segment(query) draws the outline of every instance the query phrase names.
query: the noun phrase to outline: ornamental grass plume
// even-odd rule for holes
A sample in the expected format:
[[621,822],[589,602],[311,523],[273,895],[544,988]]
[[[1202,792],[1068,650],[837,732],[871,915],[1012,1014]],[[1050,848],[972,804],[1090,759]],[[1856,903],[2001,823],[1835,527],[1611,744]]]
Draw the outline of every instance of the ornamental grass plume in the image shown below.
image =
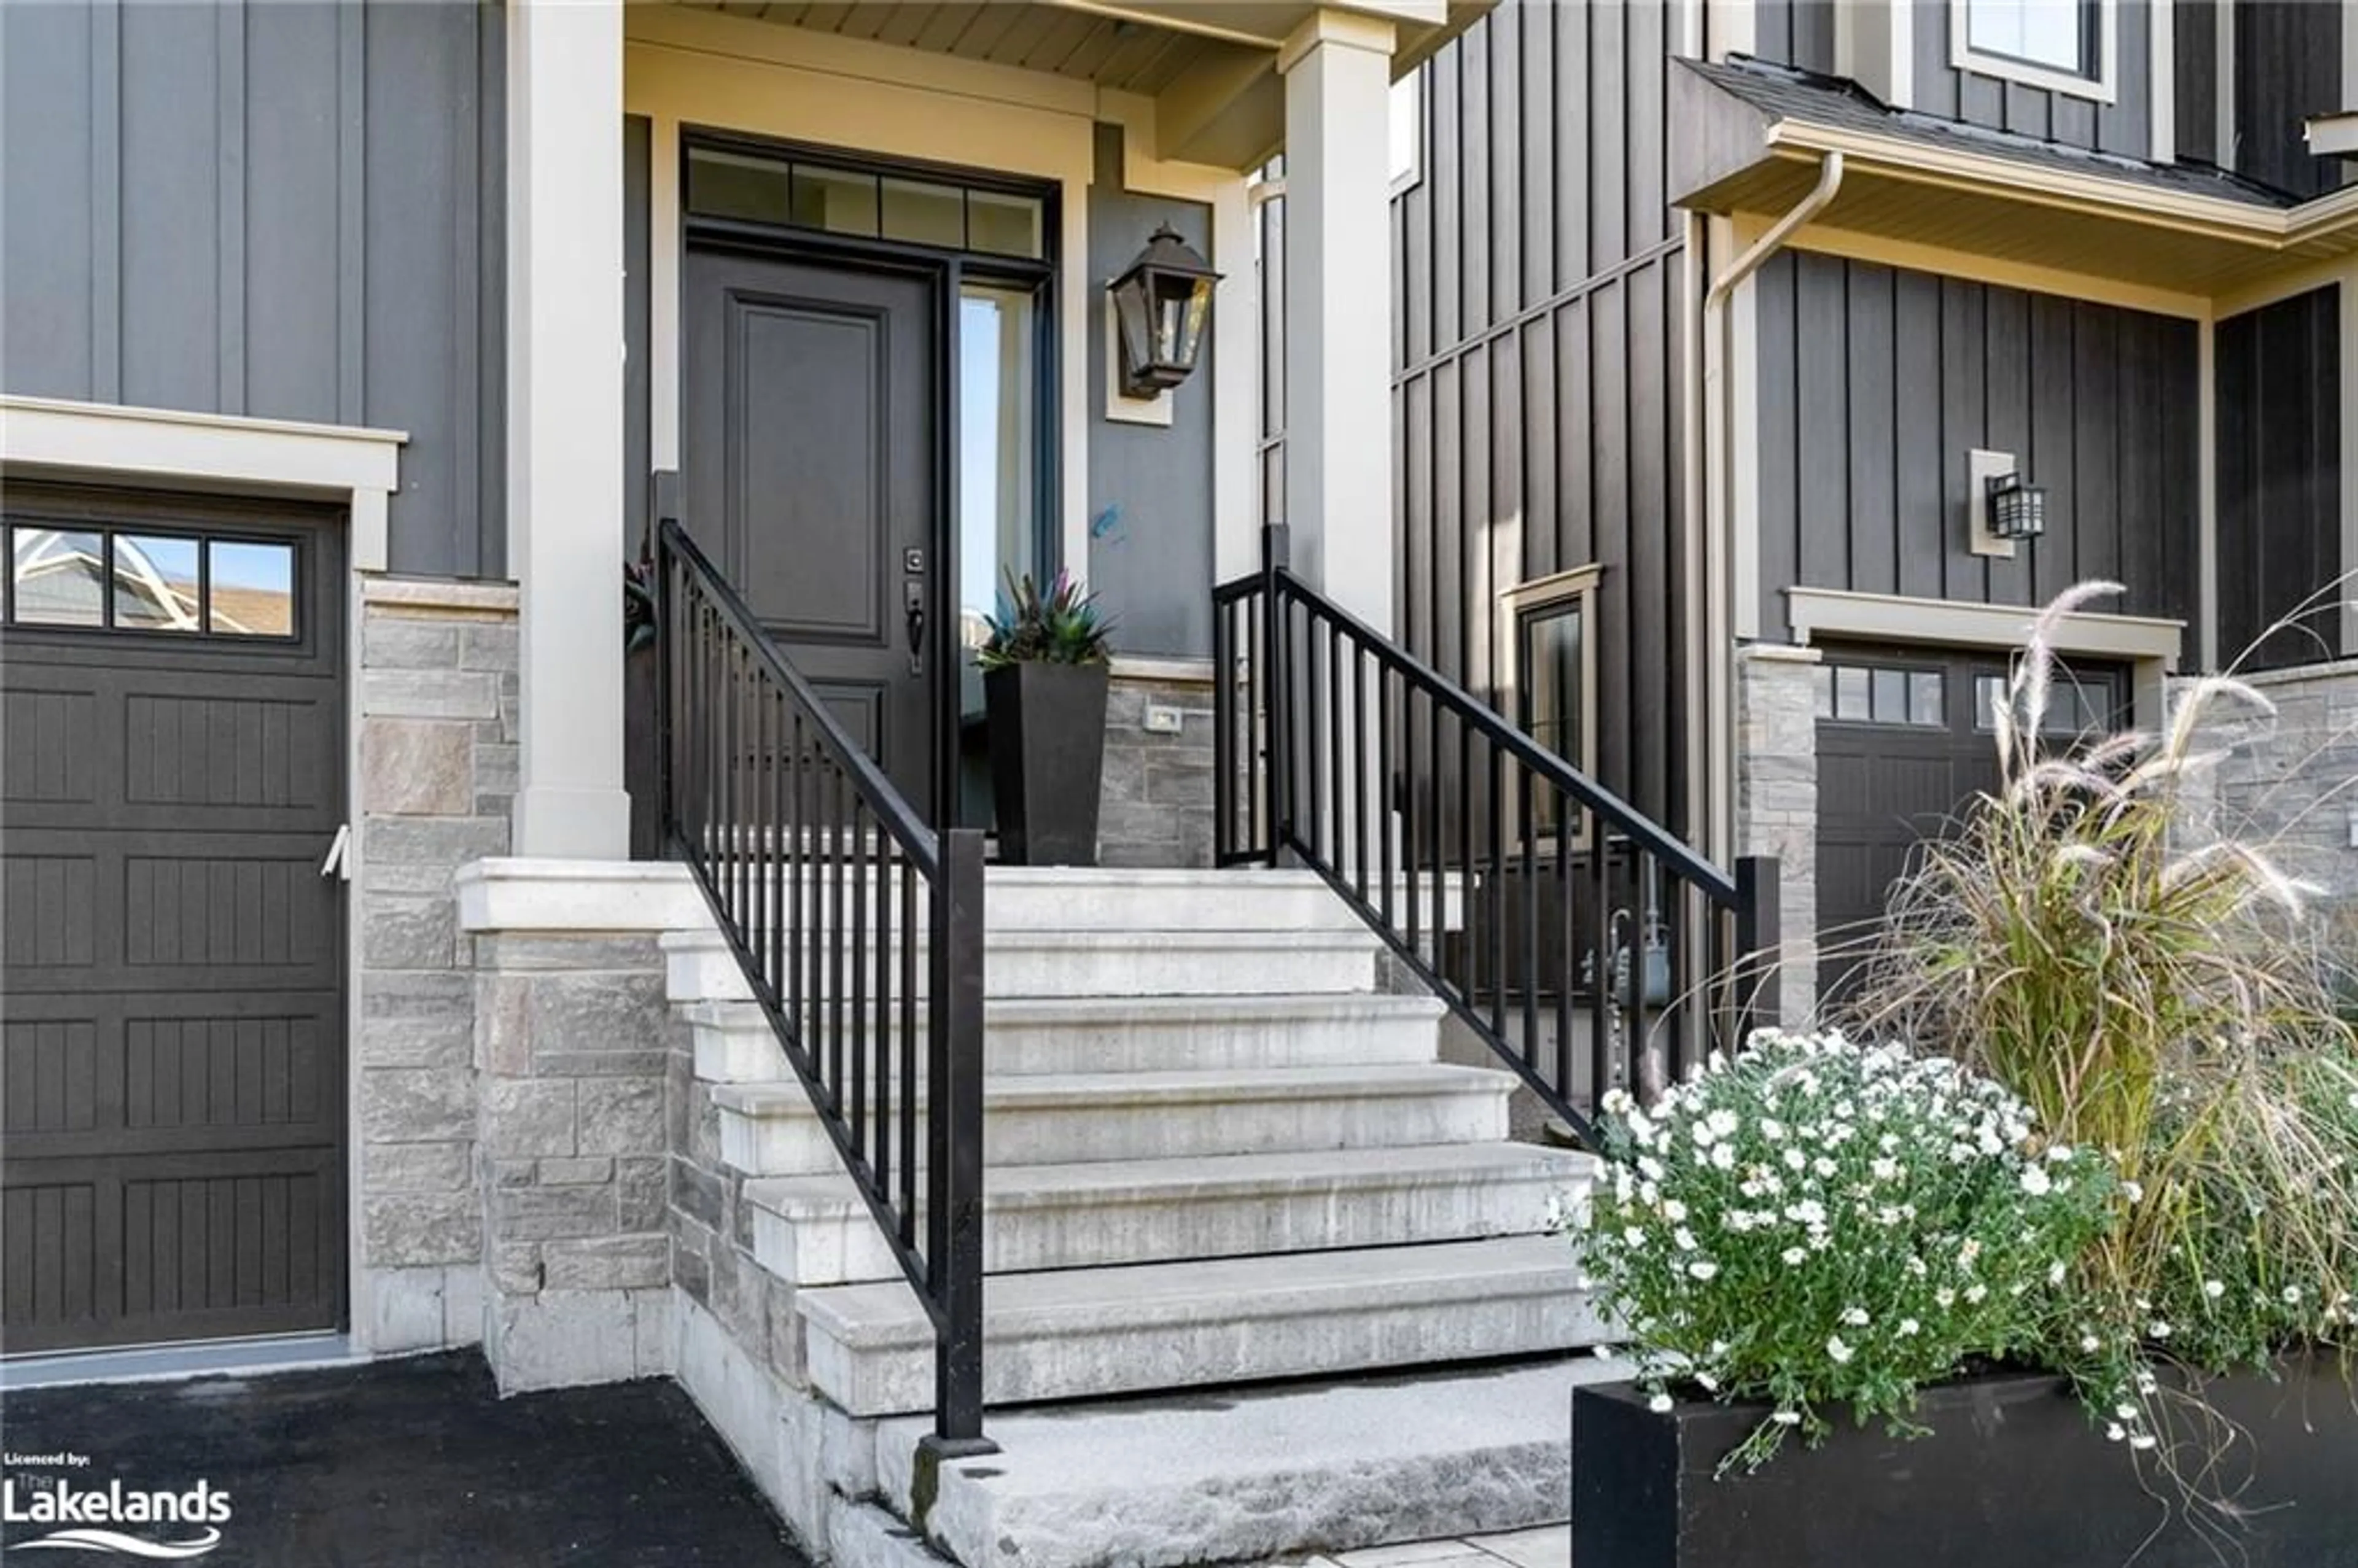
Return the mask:
[[2175,697],[2159,733],[2121,733],[2065,752],[2041,744],[2062,618],[2118,588],[2093,582],[2072,589],[2043,610],[1991,716],[2004,780],[1897,885],[1849,1022],[1878,1036],[1905,1038],[1985,1073],[2025,1101],[2055,1139],[2108,1152],[2123,1181],[2118,1220],[2080,1260],[2077,1292],[2088,1308],[2083,1331],[2055,1347],[2055,1361],[2152,1415],[2152,1381],[2142,1362],[2158,1356],[2207,1374],[2266,1365],[2275,1352],[2306,1344],[2351,1344],[2358,1279],[2358,1036],[2334,989],[2350,959],[2331,947],[2321,890],[2288,872],[2268,843],[2241,836],[2223,819],[2210,783],[2230,746],[2265,733],[2275,709],[2264,692],[2229,674],[2190,682]]

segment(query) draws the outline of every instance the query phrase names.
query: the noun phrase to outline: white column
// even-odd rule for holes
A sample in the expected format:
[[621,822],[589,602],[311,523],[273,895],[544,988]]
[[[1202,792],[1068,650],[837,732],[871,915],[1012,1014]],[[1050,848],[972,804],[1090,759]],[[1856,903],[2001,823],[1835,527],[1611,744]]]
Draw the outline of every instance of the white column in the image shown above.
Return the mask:
[[533,856],[623,860],[628,854],[628,800],[623,789],[622,651],[620,575],[625,554],[621,462],[623,420],[622,24],[621,0],[512,0],[508,6],[507,342],[507,492],[511,568],[520,582],[520,791],[514,806],[514,852]]
[[1390,391],[1391,283],[1389,222],[1389,98],[1393,30],[1388,22],[1323,9],[1303,25],[1279,57],[1285,89],[1285,510],[1295,571],[1379,631],[1391,631],[1396,540],[1393,513]]

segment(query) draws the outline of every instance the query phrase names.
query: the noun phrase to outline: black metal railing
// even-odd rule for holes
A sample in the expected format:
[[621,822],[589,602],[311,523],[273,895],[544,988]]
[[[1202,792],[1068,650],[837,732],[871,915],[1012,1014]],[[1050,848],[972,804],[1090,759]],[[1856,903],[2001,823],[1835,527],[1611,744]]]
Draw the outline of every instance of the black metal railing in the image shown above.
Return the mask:
[[790,1064],[932,1321],[936,1346],[936,1431],[929,1445],[941,1455],[990,1451],[982,1438],[982,1020],[984,929],[983,837],[978,830],[934,831],[842,728],[676,520],[664,520],[656,540],[663,822],[670,850],[690,867]]
[[1599,1097],[1614,1086],[1652,1093],[1712,1050],[1741,1042],[1755,1017],[1775,1017],[1776,862],[1748,858],[1725,873],[1461,687],[1303,583],[1288,569],[1283,527],[1265,529],[1263,571],[1214,590],[1216,856],[1222,866],[1297,860],[1318,872],[1411,968],[1585,1140]]

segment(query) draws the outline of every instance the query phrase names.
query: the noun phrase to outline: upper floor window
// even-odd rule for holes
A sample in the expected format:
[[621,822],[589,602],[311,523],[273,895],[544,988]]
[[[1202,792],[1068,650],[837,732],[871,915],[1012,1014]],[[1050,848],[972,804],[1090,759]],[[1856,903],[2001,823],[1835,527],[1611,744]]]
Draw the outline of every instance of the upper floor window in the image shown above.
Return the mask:
[[2115,0],[1952,0],[1952,63],[1958,69],[2104,102],[2114,99]]

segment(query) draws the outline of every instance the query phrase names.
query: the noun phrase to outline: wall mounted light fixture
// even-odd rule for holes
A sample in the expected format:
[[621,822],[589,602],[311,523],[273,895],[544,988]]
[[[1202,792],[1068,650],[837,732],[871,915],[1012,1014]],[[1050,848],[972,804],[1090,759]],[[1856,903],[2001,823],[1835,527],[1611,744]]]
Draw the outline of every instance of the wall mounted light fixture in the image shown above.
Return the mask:
[[1157,229],[1143,251],[1109,287],[1119,329],[1122,388],[1128,397],[1149,398],[1184,384],[1195,366],[1218,273],[1167,225]]
[[2045,489],[2027,481],[2014,454],[1975,449],[1969,453],[1970,550],[1977,556],[2012,558],[2018,542],[2040,537],[2045,529]]

